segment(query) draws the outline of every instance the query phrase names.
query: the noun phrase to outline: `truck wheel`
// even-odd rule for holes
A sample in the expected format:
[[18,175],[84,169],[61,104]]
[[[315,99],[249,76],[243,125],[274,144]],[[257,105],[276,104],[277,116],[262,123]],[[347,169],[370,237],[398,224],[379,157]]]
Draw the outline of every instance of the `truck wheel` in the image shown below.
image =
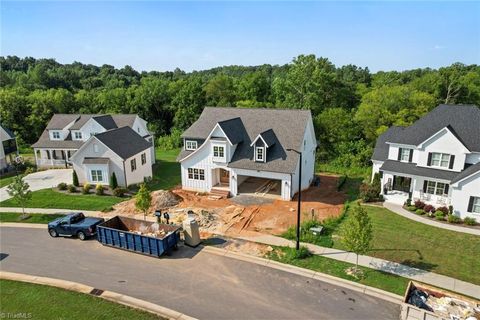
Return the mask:
[[77,233],[78,238],[82,241],[84,241],[86,238],[86,236],[84,232],[80,231]]
[[51,237],[57,237],[58,235],[58,234],[55,229],[49,229],[48,231]]

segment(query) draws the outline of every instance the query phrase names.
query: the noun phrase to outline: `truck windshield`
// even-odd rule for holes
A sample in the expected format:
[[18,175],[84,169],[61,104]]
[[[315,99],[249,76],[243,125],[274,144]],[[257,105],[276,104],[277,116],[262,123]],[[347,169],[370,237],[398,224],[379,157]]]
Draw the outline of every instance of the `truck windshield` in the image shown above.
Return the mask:
[[78,213],[80,214],[74,215],[71,219],[71,224],[73,224],[77,223],[82,220],[84,219],[84,217],[83,213]]

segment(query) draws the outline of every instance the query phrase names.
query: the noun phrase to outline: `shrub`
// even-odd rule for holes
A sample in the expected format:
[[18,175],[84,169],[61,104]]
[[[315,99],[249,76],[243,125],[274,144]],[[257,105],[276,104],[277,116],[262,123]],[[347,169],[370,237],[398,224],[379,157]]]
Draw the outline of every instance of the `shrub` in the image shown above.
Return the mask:
[[406,208],[410,211],[416,211],[417,209],[415,206],[411,205]]
[[446,214],[442,211],[438,210],[435,213],[435,219],[440,220],[444,220]]
[[67,190],[68,188],[68,192],[73,193],[75,193],[77,190],[75,186],[71,184],[69,186],[68,184]]
[[425,205],[423,208],[423,210],[427,213],[434,212],[436,211],[434,207],[431,205]]
[[452,215],[453,213],[453,206],[451,205],[449,205],[448,210],[449,210],[449,214]]
[[89,194],[90,188],[91,190],[91,185],[87,183],[86,182],[83,186],[82,191],[83,194]]
[[57,187],[58,189],[63,191],[66,190],[67,190],[67,184],[63,182],[61,183],[59,183]]
[[164,150],[171,150],[176,148],[181,147],[182,143],[182,137],[181,139],[182,130],[175,128],[173,130],[172,128],[170,135],[167,135],[159,137],[156,144],[159,149]]
[[422,209],[417,209],[415,212],[416,214],[421,215],[425,214],[425,211]]
[[114,189],[113,190],[113,195],[117,197],[123,197],[128,191],[127,189],[119,187],[118,187]]
[[30,174],[35,172],[34,168],[30,167],[26,168],[26,169],[23,174],[26,175]]
[[96,195],[104,195],[104,186],[100,184],[97,184],[95,190]]
[[409,207],[413,204],[410,203],[412,203],[412,199],[410,198],[409,198],[405,201],[405,205],[408,207]]
[[466,225],[468,225],[472,226],[476,225],[476,219],[471,217],[465,217],[463,221]]
[[300,246],[299,250],[298,251],[294,248],[288,248],[285,255],[286,259],[291,261],[292,260],[298,260],[307,258],[311,256],[312,256],[312,254],[308,249],[308,248],[304,246]]
[[113,172],[110,178],[110,182],[109,185],[113,191],[115,189],[118,187],[118,184],[115,172]]
[[453,215],[449,214],[447,217],[447,221],[450,223],[460,223],[462,221],[460,217]]
[[79,182],[77,174],[75,170],[74,170],[72,174],[73,185],[77,187],[79,186]]
[[419,200],[416,200],[414,204],[417,209],[423,209],[425,205],[425,203]]
[[374,176],[372,183],[363,183],[360,187],[360,196],[364,202],[368,202],[379,201],[383,200],[383,197],[380,196],[381,186],[380,176],[377,172]]
[[435,211],[440,211],[444,213],[444,215],[447,215],[449,213],[449,209],[447,207],[443,206],[436,209],[438,210]]

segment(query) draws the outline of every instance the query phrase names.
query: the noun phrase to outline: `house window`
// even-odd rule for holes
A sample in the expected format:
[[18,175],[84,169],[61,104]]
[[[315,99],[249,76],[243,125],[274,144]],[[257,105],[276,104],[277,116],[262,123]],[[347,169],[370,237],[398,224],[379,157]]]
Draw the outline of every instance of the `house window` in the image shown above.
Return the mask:
[[130,162],[131,166],[131,170],[132,172],[136,170],[136,159],[132,159]]
[[187,140],[185,143],[185,149],[188,150],[196,150],[198,145],[196,141]]
[[473,197],[473,201],[472,210],[473,213],[480,213],[480,197]]
[[102,170],[91,170],[91,178],[92,182],[102,182],[103,180],[103,174]]
[[82,133],[80,132],[75,132],[74,135],[75,140],[81,140],[82,138]]
[[53,131],[52,134],[52,138],[54,139],[58,139],[56,140],[60,139],[60,132],[56,131]]
[[431,166],[434,166],[448,168],[449,166],[451,154],[437,153],[432,153],[431,164]]
[[188,168],[188,177],[189,179],[198,180],[205,180],[204,169]]
[[256,161],[260,161],[263,162],[264,160],[264,148],[262,147],[256,147],[256,155],[255,159]]
[[143,166],[146,162],[146,155],[147,154],[143,153],[141,155],[141,163]]
[[100,152],[99,151],[98,144],[94,144],[93,146],[95,154],[96,153]]
[[410,155],[411,149],[404,148],[400,148],[399,150],[400,154],[400,161],[409,162],[410,160]]
[[224,147],[222,146],[215,146],[214,145],[213,150],[214,157],[219,158],[224,158]]
[[442,196],[447,193],[448,193],[448,184],[443,183],[439,182],[431,181],[427,181],[426,192],[426,193],[436,195]]

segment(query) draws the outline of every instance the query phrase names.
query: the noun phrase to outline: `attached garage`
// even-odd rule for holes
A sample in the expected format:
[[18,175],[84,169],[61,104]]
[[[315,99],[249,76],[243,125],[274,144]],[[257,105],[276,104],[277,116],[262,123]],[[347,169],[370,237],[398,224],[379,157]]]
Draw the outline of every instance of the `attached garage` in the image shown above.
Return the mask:
[[238,183],[239,183],[237,188],[238,194],[244,194],[256,196],[260,196],[270,198],[281,198],[282,193],[281,192],[282,185],[282,181],[277,179],[271,179],[255,177],[243,176],[238,176]]

